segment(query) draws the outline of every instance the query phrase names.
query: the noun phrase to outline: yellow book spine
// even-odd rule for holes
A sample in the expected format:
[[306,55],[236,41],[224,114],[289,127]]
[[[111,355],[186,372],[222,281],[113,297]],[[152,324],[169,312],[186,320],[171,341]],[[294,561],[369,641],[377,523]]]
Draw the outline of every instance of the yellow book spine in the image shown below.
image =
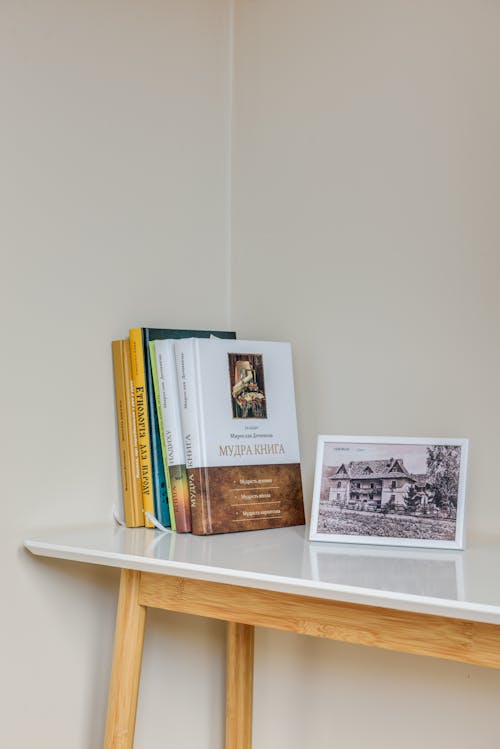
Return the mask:
[[120,459],[123,505],[125,522],[128,527],[136,527],[144,524],[142,508],[142,497],[138,467],[138,459],[136,462],[136,448],[134,449],[133,439],[136,432],[136,426],[133,417],[130,388],[131,376],[129,340],[117,340],[112,342],[113,367],[114,377],[116,410]]
[[125,375],[124,382],[126,390],[126,398],[128,448],[130,458],[131,486],[131,527],[144,526],[144,519],[142,495],[141,474],[140,468],[138,438],[136,418],[136,412],[135,391],[131,365],[130,345],[128,340],[124,340],[122,348],[123,366]]
[[[141,328],[134,328],[129,330],[131,365],[135,399],[137,433],[139,452],[139,459],[141,474],[142,502],[144,512],[155,516],[152,480],[151,451],[150,445],[148,412],[146,400],[146,383],[142,332]],[[154,527],[153,523],[145,516],[144,523],[146,527]]]

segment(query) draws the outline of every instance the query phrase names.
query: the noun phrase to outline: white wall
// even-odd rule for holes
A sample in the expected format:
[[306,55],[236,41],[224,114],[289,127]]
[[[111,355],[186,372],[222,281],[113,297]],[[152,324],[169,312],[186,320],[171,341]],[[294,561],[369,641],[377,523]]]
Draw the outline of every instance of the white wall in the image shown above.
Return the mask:
[[[238,0],[236,16],[234,85],[232,307],[234,324],[241,335],[293,341],[305,495],[309,508],[316,434],[320,433],[467,436],[471,439],[468,525],[471,532],[498,536],[500,512],[494,475],[499,447],[500,401],[498,394],[500,305],[498,291],[500,264],[500,101],[498,97],[500,7],[497,3],[448,0],[409,2],[402,0]],[[496,722],[500,674],[488,670],[262,631],[257,637],[255,746],[259,749],[353,747],[444,747],[493,749],[499,743]]]
[[[95,749],[103,737],[118,579],[115,572],[35,559],[21,548],[23,538],[46,527],[107,521],[118,492],[110,342],[135,325],[227,325],[226,280],[228,11],[225,0],[99,0],[3,0],[0,9],[0,223],[2,334],[2,522],[0,526],[0,571],[3,595],[0,746],[15,749]],[[160,747],[166,744],[159,727],[174,726],[175,747],[202,746],[207,732],[216,747],[222,734],[223,627],[185,618],[152,616],[148,622],[144,685],[137,727],[137,746]],[[178,700],[168,712],[169,699],[188,683],[191,705]],[[201,718],[192,721],[193,704]]]
[[[320,432],[466,435],[472,439],[468,526],[475,532],[495,535],[500,517],[491,477],[498,447],[498,267],[500,164],[497,76],[500,62],[498,4],[466,1],[239,0],[235,5],[232,195],[228,195],[230,0],[5,1],[0,8],[0,154],[3,368],[1,577],[3,592],[0,746],[95,749],[103,736],[117,588],[117,572],[33,558],[21,548],[22,538],[48,526],[105,522],[118,491],[110,344],[132,325],[234,325],[241,335],[293,341],[307,509],[310,505],[315,436]],[[256,639],[255,749],[358,747],[417,747],[495,748],[500,675],[493,671],[259,630]],[[224,628],[218,623],[154,612],[149,616],[135,746],[215,749],[222,745]],[[233,252],[228,257],[227,213],[232,200]],[[153,273],[138,274],[138,257]]]

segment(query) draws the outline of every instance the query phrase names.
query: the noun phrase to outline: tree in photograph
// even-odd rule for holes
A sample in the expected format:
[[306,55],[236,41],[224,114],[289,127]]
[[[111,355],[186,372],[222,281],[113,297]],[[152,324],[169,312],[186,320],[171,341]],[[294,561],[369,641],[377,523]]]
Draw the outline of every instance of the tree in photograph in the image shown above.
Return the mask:
[[444,497],[439,487],[437,486],[431,489],[432,493],[432,499],[436,508],[440,510],[449,506],[446,497]]
[[419,493],[414,484],[410,484],[406,494],[403,499],[405,504],[405,512],[408,514],[414,515],[420,505],[421,498]]
[[457,508],[460,462],[460,446],[440,445],[427,446],[427,476],[429,488],[432,492],[435,505],[438,509]]

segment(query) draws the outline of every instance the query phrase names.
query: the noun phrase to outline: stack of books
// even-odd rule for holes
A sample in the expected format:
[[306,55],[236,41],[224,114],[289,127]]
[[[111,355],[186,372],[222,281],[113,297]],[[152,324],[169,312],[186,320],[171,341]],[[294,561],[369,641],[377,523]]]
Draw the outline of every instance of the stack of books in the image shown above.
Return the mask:
[[237,340],[233,331],[132,328],[128,339],[113,341],[112,346],[124,522],[128,527],[147,526],[203,535],[305,524],[292,366],[291,346],[287,343]]

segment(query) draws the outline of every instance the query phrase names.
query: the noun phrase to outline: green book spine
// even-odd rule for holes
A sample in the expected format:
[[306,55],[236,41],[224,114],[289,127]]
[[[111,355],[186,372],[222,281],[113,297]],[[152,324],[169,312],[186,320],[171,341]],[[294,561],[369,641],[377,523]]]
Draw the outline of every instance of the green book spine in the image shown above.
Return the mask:
[[158,378],[157,361],[155,346],[156,341],[150,341],[149,345],[150,349],[150,358],[154,392],[159,429],[164,471],[167,485],[167,492],[169,508],[171,527],[173,531],[177,531],[173,502],[172,489],[170,479],[170,475],[168,467],[168,460],[166,443],[165,438],[165,429],[161,404],[161,392]]

